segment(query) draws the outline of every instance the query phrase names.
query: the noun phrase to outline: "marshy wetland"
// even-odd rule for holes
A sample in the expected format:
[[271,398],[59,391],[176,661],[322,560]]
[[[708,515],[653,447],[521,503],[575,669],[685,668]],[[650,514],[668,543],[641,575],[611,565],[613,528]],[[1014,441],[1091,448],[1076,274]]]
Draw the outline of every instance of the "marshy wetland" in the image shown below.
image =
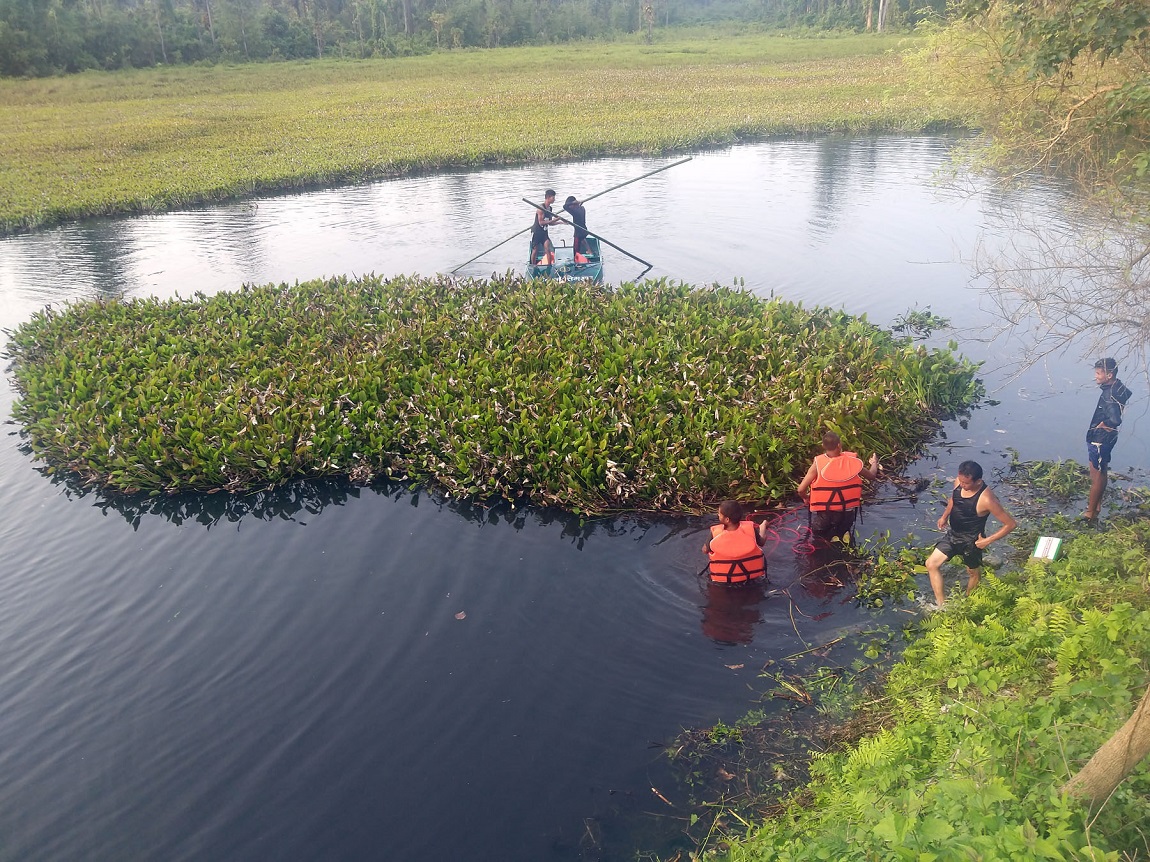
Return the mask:
[[[394,484],[297,483],[252,495],[104,496],[40,474],[14,424],[0,447],[3,654],[5,787],[0,825],[11,858],[397,858],[524,860],[626,859],[676,833],[678,796],[661,750],[685,728],[734,723],[772,683],[757,675],[766,664],[845,637],[841,644],[804,657],[805,668],[847,664],[876,639],[866,632],[907,619],[903,611],[862,609],[784,541],[770,552],[770,578],[783,593],[742,604],[698,581],[700,539],[710,517],[659,514],[588,517],[508,503],[486,508]],[[1015,448],[1026,458],[1080,457],[1082,429],[1095,399],[1089,365],[1065,356],[1013,381],[1006,374],[1011,345],[976,340],[986,319],[965,260],[978,242],[996,238],[1013,209],[1055,212],[1049,191],[1014,198],[978,189],[966,196],[932,182],[953,141],[921,137],[787,140],[696,154],[694,161],[597,202],[588,217],[592,228],[658,265],[651,275],[700,285],[740,283],[758,297],[842,309],[886,328],[909,309],[928,307],[954,324],[928,341],[980,362],[990,398],[968,417],[948,422],[907,475],[928,480],[920,494],[883,482],[861,532],[917,533],[925,547],[939,511],[935,485],[968,456],[1004,468]],[[411,178],[148,217],[78,222],[0,242],[0,326],[11,331],[49,304],[116,297],[172,299],[260,284],[375,272],[386,278],[447,271],[529,220],[521,196],[592,192],[656,166],[650,159],[606,159]],[[1116,467],[1150,465],[1135,409],[1116,453]],[[478,278],[521,266],[526,240],[504,247],[463,272]],[[628,279],[627,260],[610,258],[608,279]],[[9,415],[15,395],[9,375],[0,408]],[[793,452],[792,467],[799,470],[810,452]]]
[[0,233],[87,215],[159,211],[256,194],[454,168],[626,153],[659,153],[757,138],[770,134],[918,130],[953,119],[934,105],[930,96],[909,85],[902,55],[909,38],[896,34],[814,39],[711,33],[701,38],[679,37],[641,46],[624,42],[450,52],[391,60],[248,64],[86,74],[39,80],[0,79],[0,127],[5,130],[6,157],[0,167]]

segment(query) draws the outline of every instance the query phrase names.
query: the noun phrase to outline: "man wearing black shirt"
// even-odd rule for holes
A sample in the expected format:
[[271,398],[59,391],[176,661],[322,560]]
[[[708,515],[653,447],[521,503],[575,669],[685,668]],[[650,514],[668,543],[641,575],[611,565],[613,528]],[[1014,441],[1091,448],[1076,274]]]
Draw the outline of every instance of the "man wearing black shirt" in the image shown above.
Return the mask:
[[575,256],[581,254],[587,256],[589,250],[587,242],[586,211],[584,205],[573,196],[568,196],[562,208],[571,215],[574,226],[574,236],[573,243]]
[[[960,463],[951,498],[938,522],[938,529],[947,531],[925,562],[938,608],[945,604],[945,583],[941,566],[956,555],[962,558],[968,572],[967,595],[979,585],[983,560],[983,550],[992,543],[1004,537],[1016,528],[1017,522],[1005,509],[992,491],[982,479],[983,471],[979,463],[967,460]],[[993,515],[1003,526],[987,537],[986,526],[988,518]]]
[[1116,442],[1124,408],[1132,393],[1117,377],[1117,364],[1113,358],[1103,358],[1095,363],[1095,381],[1102,389],[1086,436],[1091,482],[1088,504],[1083,516],[1087,520],[1097,519],[1106,486],[1111,453]]
[[531,236],[530,261],[532,265],[549,265],[553,263],[553,247],[548,235],[548,226],[558,223],[558,219],[551,216],[552,206],[557,193],[552,189],[546,189],[543,207],[536,210],[536,214],[531,226],[532,232]]

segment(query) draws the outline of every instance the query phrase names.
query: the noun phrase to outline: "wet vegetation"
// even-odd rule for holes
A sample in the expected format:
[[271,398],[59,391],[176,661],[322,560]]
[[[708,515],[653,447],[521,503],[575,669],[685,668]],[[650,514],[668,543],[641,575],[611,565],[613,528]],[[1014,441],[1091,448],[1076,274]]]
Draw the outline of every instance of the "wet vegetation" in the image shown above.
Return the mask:
[[675,811],[665,816],[677,818],[681,838],[666,842],[679,847],[677,860],[708,858],[729,848],[732,837],[745,834],[753,825],[786,812],[785,799],[807,800],[804,789],[810,778],[811,751],[843,750],[876,728],[873,713],[851,713],[861,692],[878,697],[877,686],[903,645],[903,635],[884,627],[817,646],[767,664],[760,671],[760,705],[730,725],[720,721],[709,727],[686,729],[664,749],[675,783],[657,791]]
[[94,72],[62,78],[0,81],[0,127],[5,129],[5,157],[0,166],[0,233],[78,217],[123,212],[160,211],[276,190],[364,180],[430,170],[610,154],[671,152],[778,134],[900,130],[917,131],[943,119],[928,96],[908,86],[897,38],[876,35],[813,39],[723,34],[711,32],[643,45],[628,43],[460,52],[390,59]]
[[[1150,653],[1150,521],[1120,522],[1104,532],[1060,518],[1030,524],[1032,532],[1066,537],[1069,550],[1061,561],[1016,563],[988,576],[970,597],[954,596],[946,609],[911,625],[902,635],[876,633],[862,653],[845,664],[827,658],[838,646],[829,643],[816,652],[823,660],[807,667],[786,660],[759,673],[767,684],[763,697],[789,700],[795,708],[784,713],[753,711],[736,723],[686,731],[667,748],[680,778],[680,786],[659,788],[676,806],[692,848],[667,858],[710,858],[740,862],[767,860],[994,858],[1121,860],[1146,858],[1150,849],[1144,826],[1150,816],[1150,762],[1140,765],[1102,806],[1090,811],[1059,790],[1128,717],[1145,689]],[[1030,550],[1025,537],[1016,544],[1016,560]]]
[[587,512],[615,510],[700,510],[727,496],[763,502],[786,496],[825,427],[833,427],[863,450],[905,461],[934,432],[932,419],[966,408],[982,394],[974,365],[945,350],[926,350],[847,313],[762,298],[734,288],[703,289],[660,281],[617,287],[524,280],[510,275],[491,281],[368,277],[260,287],[187,300],[92,301],[38,313],[14,332],[8,348],[20,397],[14,409],[38,458],[88,484],[120,492],[249,491],[301,478],[344,476],[363,483],[377,478],[429,483],[458,498],[521,501]]

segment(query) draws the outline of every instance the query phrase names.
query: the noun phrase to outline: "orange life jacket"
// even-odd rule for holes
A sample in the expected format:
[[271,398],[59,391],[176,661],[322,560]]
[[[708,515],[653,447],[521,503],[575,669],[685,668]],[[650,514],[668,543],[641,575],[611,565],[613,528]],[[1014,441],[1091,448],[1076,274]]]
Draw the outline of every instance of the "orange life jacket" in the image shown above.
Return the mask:
[[756,541],[755,526],[750,520],[742,520],[736,530],[726,530],[722,524],[711,526],[710,557],[709,568],[712,581],[724,583],[739,583],[765,576],[766,566],[762,550]]
[[845,511],[861,507],[862,496],[862,481],[860,477],[863,463],[854,452],[843,452],[840,456],[832,457],[822,454],[816,456],[814,461],[817,475],[810,488],[809,507],[811,511]]

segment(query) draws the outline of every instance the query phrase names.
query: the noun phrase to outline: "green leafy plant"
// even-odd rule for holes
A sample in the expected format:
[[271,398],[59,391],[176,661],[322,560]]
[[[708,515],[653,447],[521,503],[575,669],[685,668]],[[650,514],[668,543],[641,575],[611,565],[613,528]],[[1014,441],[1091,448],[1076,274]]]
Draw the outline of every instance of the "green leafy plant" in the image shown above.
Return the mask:
[[895,318],[891,326],[892,332],[905,333],[911,337],[923,339],[930,337],[937,330],[950,328],[950,320],[935,314],[930,310],[930,306],[920,309],[916,306]]
[[877,694],[868,698],[869,732],[846,748],[813,756],[810,783],[749,830],[732,829],[723,836],[726,850],[714,856],[731,862],[955,858],[1109,860],[1144,858],[1150,849],[1142,826],[1150,813],[1150,764],[1142,762],[1099,810],[1088,811],[1058,790],[1129,715],[1150,681],[1150,521],[1139,521],[1100,532],[1081,529],[1067,536],[1070,551],[1064,559],[988,575],[979,590],[926,619]]
[[[830,415],[839,430],[868,451],[913,451],[933,429],[922,417],[961,410],[981,394],[975,366],[952,353],[909,346],[861,318],[724,288],[703,289],[661,281],[617,287],[524,280],[511,275],[490,281],[368,277],[260,287],[183,301],[96,301],[41,312],[13,332],[9,349],[20,397],[14,410],[38,459],[81,482],[117,492],[246,491],[300,479],[343,475],[361,483],[381,478],[430,483],[453,497],[525,501],[589,512],[636,509],[699,511],[728,496],[765,503],[786,496]],[[909,375],[920,383],[912,394],[904,384]]]
[[853,570],[855,574],[858,600],[869,607],[882,607],[888,604],[913,600],[917,589],[916,576],[925,573],[925,552],[915,547],[916,537],[910,534],[900,541],[893,541],[888,530],[863,541],[851,551]]

